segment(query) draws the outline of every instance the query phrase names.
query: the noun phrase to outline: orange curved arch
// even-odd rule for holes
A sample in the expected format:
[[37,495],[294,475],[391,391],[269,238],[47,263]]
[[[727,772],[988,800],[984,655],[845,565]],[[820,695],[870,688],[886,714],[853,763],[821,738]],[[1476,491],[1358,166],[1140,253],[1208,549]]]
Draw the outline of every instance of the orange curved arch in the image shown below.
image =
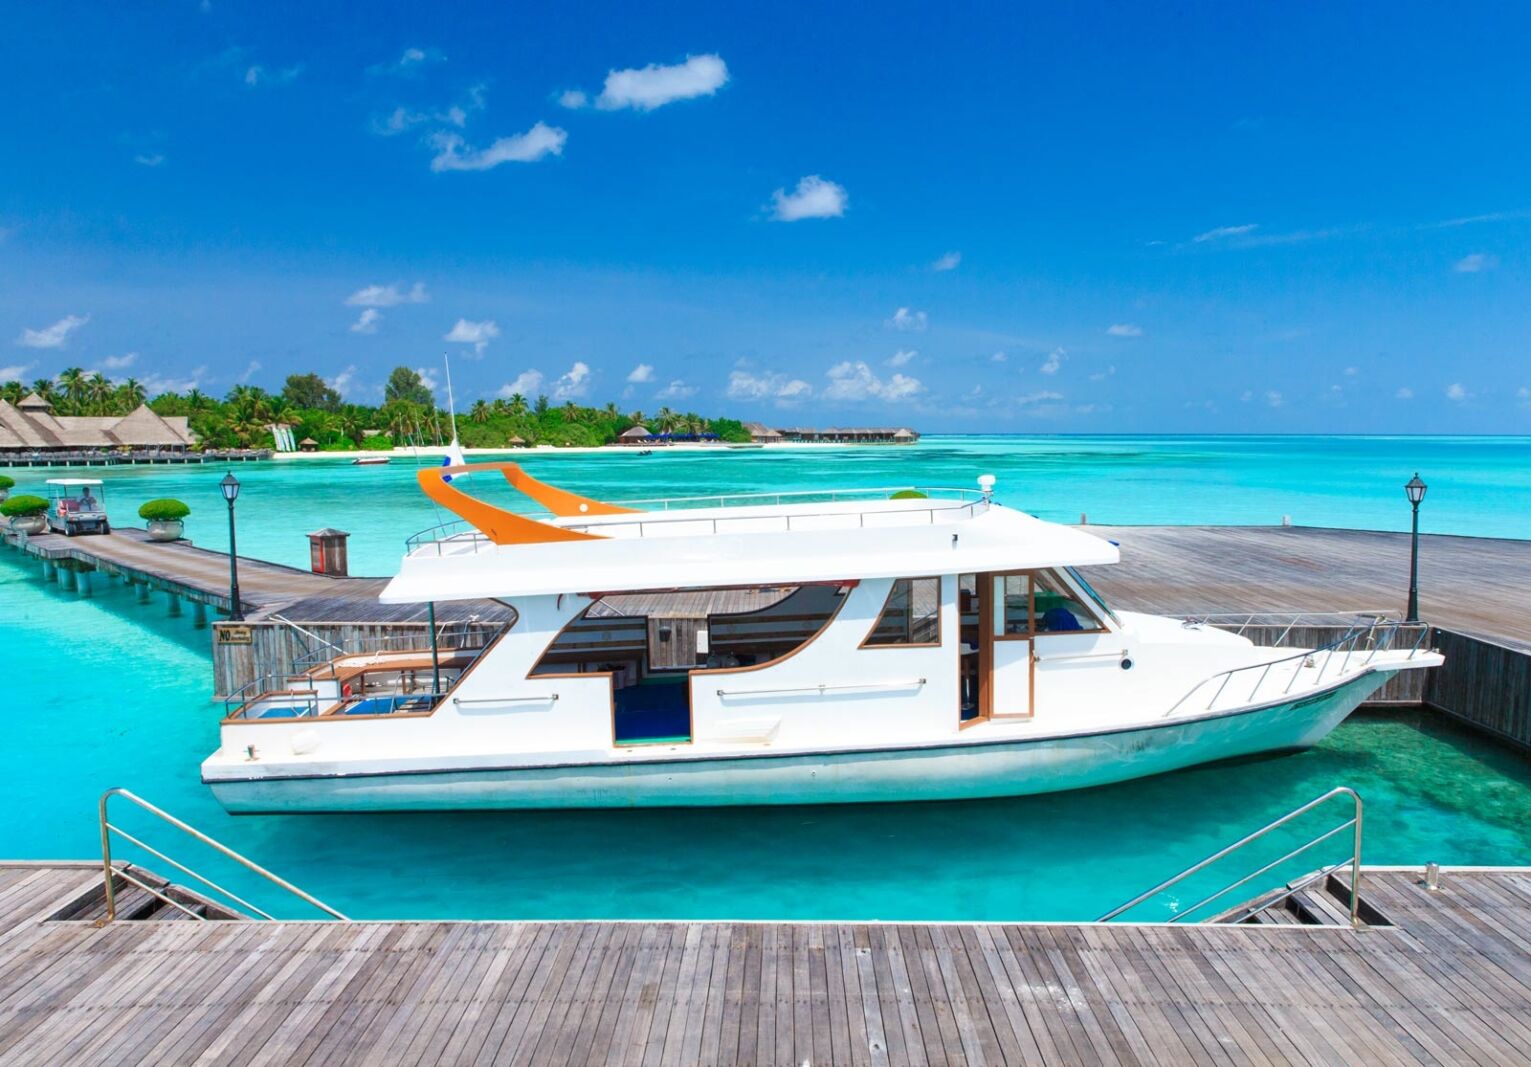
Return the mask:
[[598,535],[565,529],[515,514],[472,497],[451,485],[444,477],[477,472],[499,471],[511,486],[561,517],[631,513],[637,510],[609,504],[553,487],[528,475],[515,463],[499,462],[427,468],[417,470],[417,480],[428,497],[470,523],[498,545],[604,539]]

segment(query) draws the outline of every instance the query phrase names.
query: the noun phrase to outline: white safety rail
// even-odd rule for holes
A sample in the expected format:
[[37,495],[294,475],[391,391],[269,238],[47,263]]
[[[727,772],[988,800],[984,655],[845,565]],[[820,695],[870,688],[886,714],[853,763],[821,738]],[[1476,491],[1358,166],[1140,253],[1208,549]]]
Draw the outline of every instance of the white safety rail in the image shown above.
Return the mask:
[[1166,719],[1180,712],[1197,713],[1257,704],[1320,688],[1327,678],[1330,685],[1371,668],[1379,653],[1407,651],[1406,661],[1416,657],[1431,629],[1428,624],[1391,622],[1376,619],[1351,628],[1343,636],[1327,645],[1263,663],[1250,664],[1218,672],[1197,683],[1162,715]]

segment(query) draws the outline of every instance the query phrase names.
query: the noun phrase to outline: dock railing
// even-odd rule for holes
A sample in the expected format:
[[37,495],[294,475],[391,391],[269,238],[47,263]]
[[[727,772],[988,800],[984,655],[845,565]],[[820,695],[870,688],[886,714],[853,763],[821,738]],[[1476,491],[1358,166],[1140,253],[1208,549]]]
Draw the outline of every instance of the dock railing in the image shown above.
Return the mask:
[[[1196,684],[1161,716],[1166,719],[1187,708],[1197,711],[1212,711],[1226,692],[1231,693],[1239,704],[1253,704],[1290,695],[1307,669],[1315,671],[1298,692],[1319,688],[1327,675],[1332,681],[1344,677],[1354,667],[1370,667],[1378,653],[1407,650],[1409,660],[1417,654],[1431,630],[1430,624],[1398,622],[1372,618],[1347,630],[1341,637],[1319,648],[1298,651],[1292,655],[1260,663],[1249,664],[1214,673]],[[1247,690],[1243,687],[1252,677],[1254,682]],[[1330,674],[1337,658],[1339,668]]]
[[1257,913],[1282,902],[1294,894],[1349,867],[1349,919],[1352,927],[1360,927],[1360,882],[1364,811],[1362,799],[1353,788],[1342,786],[1330,790],[1203,859],[1101,916],[1097,921],[1109,922],[1150,901],[1228,856],[1239,851],[1337,798],[1347,798],[1352,802],[1351,817],[1269,862],[1179,910],[1167,922],[1178,923],[1253,881],[1347,831],[1352,830],[1350,854],[1338,862],[1323,866],[1286,885],[1285,889],[1274,897],[1261,897],[1257,903],[1223,922],[1241,922]]
[[342,913],[203,832],[123,788],[117,787],[103,793],[98,804],[106,910],[104,922],[115,921],[117,883],[119,879],[138,888],[195,920],[209,921],[209,917],[134,875],[127,866],[113,862],[112,843],[114,835],[139,848],[210,889],[232,904],[218,905],[249,919],[275,920],[273,915],[152,846],[111,821],[109,806],[112,798],[121,798],[235,862],[271,884],[336,920],[349,921]]

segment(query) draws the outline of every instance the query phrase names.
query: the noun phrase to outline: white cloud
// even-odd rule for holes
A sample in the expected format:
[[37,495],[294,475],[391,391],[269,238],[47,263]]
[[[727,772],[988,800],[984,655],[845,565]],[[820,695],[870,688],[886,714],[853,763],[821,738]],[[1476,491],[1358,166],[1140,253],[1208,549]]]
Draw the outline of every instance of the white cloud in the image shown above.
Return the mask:
[[1359,368],[1354,366],[1347,366],[1343,372],[1346,377],[1357,377],[1360,373]]
[[654,366],[644,363],[640,363],[627,375],[626,382],[635,384],[648,383],[654,381]]
[[63,348],[72,333],[89,321],[89,316],[79,316],[71,314],[46,327],[36,330],[25,327],[15,343],[25,347],[45,349]]
[[1258,229],[1258,224],[1243,224],[1218,227],[1195,236],[1192,240],[1197,243],[1219,240],[1231,237],[1246,235]]
[[1281,393],[1271,389],[1264,394],[1266,403],[1269,407],[1278,408],[1284,405],[1284,399]]
[[1136,324],[1126,323],[1114,324],[1107,328],[1106,333],[1111,336],[1120,337],[1140,337],[1144,332],[1142,328]]
[[559,106],[572,110],[577,110],[585,107],[588,102],[587,94],[580,90],[568,90],[561,93],[558,97]]
[[326,384],[339,393],[344,398],[350,399],[357,386],[356,374],[357,369],[355,365],[348,365],[345,369],[330,378],[326,379]]
[[697,393],[697,387],[687,384],[683,379],[673,379],[666,386],[655,394],[655,399],[685,399]]
[[189,376],[179,377],[162,376],[157,374],[149,374],[141,380],[147,394],[152,397],[165,393],[185,393],[195,389],[200,389],[206,382],[207,368],[204,364],[193,369]]
[[350,332],[369,335],[377,333],[378,324],[382,317],[380,312],[375,307],[368,307],[363,310],[358,318],[349,328]]
[[109,356],[102,360],[102,368],[108,370],[120,370],[132,366],[138,359],[138,352],[129,352],[119,356]]
[[1104,371],[1096,372],[1089,375],[1089,380],[1094,381],[1101,381],[1116,374],[1116,369],[1115,365],[1111,365]]
[[1453,270],[1460,273],[1478,273],[1494,269],[1499,263],[1498,257],[1488,253],[1472,253],[1455,262]]
[[134,162],[140,165],[152,168],[159,167],[164,163],[166,158],[163,154],[157,153],[139,153],[134,156]]
[[32,363],[0,367],[0,381],[10,381],[22,379],[36,366]]
[[787,193],[783,187],[773,193],[773,220],[789,222],[813,218],[830,218],[843,216],[849,199],[843,186],[815,174],[801,178],[792,194]]
[[543,381],[543,374],[539,371],[532,368],[521,373],[517,378],[501,387],[499,391],[500,396],[506,398],[519,394],[525,397],[533,397],[540,391]]
[[806,398],[812,394],[812,388],[807,382],[800,379],[789,379],[786,375],[772,372],[758,374],[742,369],[736,369],[730,373],[726,394],[729,399],[744,400],[774,400],[780,403],[788,403]]
[[261,370],[263,366],[261,362],[257,360],[249,361],[245,370],[238,380],[241,383],[247,383]]
[[301,65],[273,70],[269,70],[264,66],[258,64],[247,67],[244,76],[244,83],[249,87],[256,87],[260,85],[282,85],[289,84],[297,78],[303,69]]
[[535,162],[549,155],[560,155],[567,140],[567,132],[539,121],[525,133],[499,138],[483,149],[475,149],[467,145],[460,135],[444,131],[433,134],[430,140],[438,152],[431,162],[431,170],[438,172],[487,170],[506,162]]
[[385,136],[390,136],[405,132],[418,126],[431,123],[444,124],[460,128],[465,127],[470,115],[485,108],[485,85],[479,84],[468,88],[465,100],[451,105],[443,110],[425,111],[414,111],[402,106],[396,107],[385,119],[373,119],[373,131]]
[[1016,398],[1016,404],[1023,406],[1027,406],[1042,403],[1056,402],[1065,400],[1064,395],[1056,391],[1042,390],[1023,395]]
[[886,361],[886,365],[894,367],[902,367],[906,365],[916,358],[918,354],[917,350],[910,349],[908,350],[899,350]]
[[1519,387],[1515,395],[1521,406],[1531,406],[1531,388],[1525,387]]
[[605,110],[630,108],[641,111],[648,111],[676,101],[712,95],[728,81],[728,73],[725,62],[715,53],[689,57],[682,64],[670,65],[651,64],[639,69],[612,70],[607,75],[602,92],[595,100],[595,106]]
[[938,272],[944,272],[956,269],[961,264],[962,254],[958,251],[950,251],[943,254],[931,264],[931,270]]
[[894,402],[914,397],[924,391],[924,386],[918,379],[896,373],[886,380],[879,379],[864,361],[843,361],[825,372],[830,381],[822,396],[830,400],[860,401],[872,399]]
[[442,61],[445,57],[438,50],[413,47],[405,48],[399,58],[393,62],[377,64],[368,68],[368,73],[401,76],[415,76],[425,64]]
[[1007,354],[1003,351],[997,351],[991,355],[990,362],[995,363],[1003,363],[1007,362],[1008,358]]
[[1462,402],[1470,399],[1472,394],[1460,383],[1453,383],[1446,388],[1445,393],[1446,397],[1455,402]]
[[1049,375],[1057,373],[1066,354],[1066,349],[1058,346],[1050,352],[1045,360],[1038,368],[1040,372]]
[[460,318],[449,332],[442,337],[444,341],[473,345],[475,354],[482,354],[490,341],[500,336],[500,331],[494,320],[475,322]]
[[576,399],[584,396],[587,390],[591,373],[590,367],[584,361],[576,361],[569,370],[555,381],[553,389],[554,396],[560,400]]
[[440,380],[437,375],[436,369],[425,367],[419,367],[414,369],[421,379],[421,384],[428,390],[435,393],[439,386]]
[[1414,397],[1414,393],[1412,389],[1408,387],[1399,387],[1395,393],[1395,398],[1401,400],[1409,400]]
[[899,307],[885,324],[903,332],[916,331],[924,331],[928,326],[928,316],[926,312],[913,310],[907,307]]
[[408,291],[403,290],[400,283],[366,286],[347,297],[344,303],[349,306],[376,308],[386,308],[406,304],[423,304],[430,300],[423,282],[415,282]]

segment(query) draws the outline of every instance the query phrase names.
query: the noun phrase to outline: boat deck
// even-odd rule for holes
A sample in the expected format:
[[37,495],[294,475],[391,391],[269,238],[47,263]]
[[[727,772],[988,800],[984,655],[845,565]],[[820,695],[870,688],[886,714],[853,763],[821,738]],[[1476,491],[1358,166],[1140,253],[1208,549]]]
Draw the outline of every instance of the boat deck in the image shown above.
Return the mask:
[[935,925],[703,923],[245,922],[48,922],[45,917],[99,885],[99,869],[90,865],[0,865],[0,1063],[561,1064],[1094,1064],[1524,1064],[1531,1045],[1531,868],[1445,871],[1440,891],[1426,892],[1417,871],[1369,869],[1363,895],[1396,925],[1360,931],[1319,926]]

